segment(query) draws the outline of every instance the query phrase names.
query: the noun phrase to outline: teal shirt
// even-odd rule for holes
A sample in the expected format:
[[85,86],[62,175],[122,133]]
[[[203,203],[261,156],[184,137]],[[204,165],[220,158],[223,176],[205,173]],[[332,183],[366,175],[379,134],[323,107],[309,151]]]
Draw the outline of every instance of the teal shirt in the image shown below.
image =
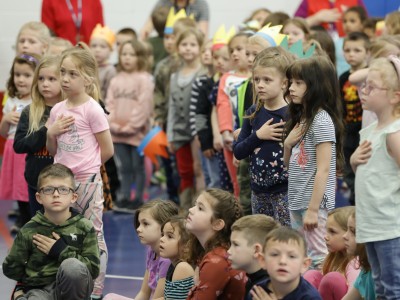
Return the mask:
[[365,272],[361,270],[356,280],[355,281],[353,286],[357,289],[363,299],[370,300],[376,299],[374,287],[374,280],[373,282],[371,271]]

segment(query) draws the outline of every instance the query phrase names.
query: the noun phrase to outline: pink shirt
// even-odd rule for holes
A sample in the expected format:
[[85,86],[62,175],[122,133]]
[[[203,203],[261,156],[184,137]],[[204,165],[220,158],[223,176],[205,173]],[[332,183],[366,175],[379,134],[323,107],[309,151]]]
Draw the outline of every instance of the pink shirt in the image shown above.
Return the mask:
[[50,116],[50,125],[61,115],[75,117],[75,123],[71,126],[69,131],[57,137],[57,152],[54,158],[54,162],[63,164],[70,168],[74,174],[79,176],[99,173],[101,162],[101,157],[100,148],[96,138],[95,134],[109,129],[109,125],[104,112],[100,104],[91,97],[88,101],[76,107],[70,108],[66,106],[66,100],[56,104],[51,111]]

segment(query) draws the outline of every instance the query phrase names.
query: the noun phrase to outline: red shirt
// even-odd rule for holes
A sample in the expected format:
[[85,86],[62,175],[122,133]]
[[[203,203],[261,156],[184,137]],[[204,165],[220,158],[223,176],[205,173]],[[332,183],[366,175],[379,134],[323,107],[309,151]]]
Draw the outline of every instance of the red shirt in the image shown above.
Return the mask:
[[[47,25],[49,29],[53,31],[56,36],[69,40],[73,44],[77,44],[77,36],[79,35],[81,41],[88,43],[93,29],[98,24],[104,25],[102,4],[100,0],[82,0],[82,18],[81,27],[78,33],[72,14],[67,5],[67,0],[42,0],[42,13],[41,18],[43,23]],[[76,16],[78,16],[78,0],[70,0]]]

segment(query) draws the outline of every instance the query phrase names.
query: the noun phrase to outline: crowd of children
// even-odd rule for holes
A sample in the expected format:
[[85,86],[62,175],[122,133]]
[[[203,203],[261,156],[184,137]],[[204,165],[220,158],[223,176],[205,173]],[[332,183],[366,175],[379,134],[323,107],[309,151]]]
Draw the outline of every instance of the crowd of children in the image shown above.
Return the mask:
[[[223,24],[209,41],[186,10],[156,6],[150,18],[158,35],[141,41],[132,28],[123,28],[116,35],[109,27],[98,24],[93,31],[88,45],[82,42],[74,46],[68,41],[54,37],[42,22],[27,22],[17,36],[16,55],[11,67],[0,126],[0,135],[6,138],[0,174],[0,200],[17,200],[18,219],[10,231],[16,234],[14,243],[3,264],[3,274],[17,282],[11,299],[130,299],[114,293],[103,295],[109,254],[103,232],[103,210],[109,208],[134,214],[135,230],[142,244],[146,246],[146,269],[141,287],[134,299],[334,299],[400,299],[400,266],[398,262],[400,243],[400,183],[399,179],[400,157],[400,12],[387,14],[383,32],[375,32],[363,6],[352,6],[343,12],[340,36],[317,26],[309,27],[309,20],[263,9],[257,10],[236,29],[227,30]],[[138,150],[153,126],[165,131],[168,157],[160,157],[161,169],[157,170]],[[167,200],[146,200],[149,179],[158,172],[165,174]],[[348,191],[349,206],[337,208],[336,194],[339,189]],[[115,47],[118,57],[115,65],[111,58]]]

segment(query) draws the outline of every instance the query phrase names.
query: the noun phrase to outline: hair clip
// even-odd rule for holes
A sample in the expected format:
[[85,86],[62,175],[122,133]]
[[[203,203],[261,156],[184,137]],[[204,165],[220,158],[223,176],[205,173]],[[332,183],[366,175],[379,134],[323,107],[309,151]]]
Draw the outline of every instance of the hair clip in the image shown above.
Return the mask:
[[38,60],[34,57],[28,54],[21,54],[19,57],[28,61],[31,62],[35,63],[36,65],[38,64]]

